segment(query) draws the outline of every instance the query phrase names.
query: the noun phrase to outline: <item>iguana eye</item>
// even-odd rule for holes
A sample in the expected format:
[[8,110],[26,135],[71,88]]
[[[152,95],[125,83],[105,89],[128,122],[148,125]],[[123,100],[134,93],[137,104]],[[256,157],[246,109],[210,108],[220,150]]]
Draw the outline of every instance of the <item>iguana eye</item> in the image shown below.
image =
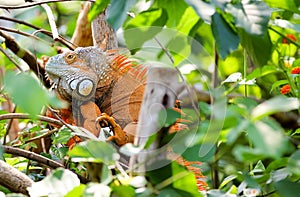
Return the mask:
[[66,63],[70,64],[74,62],[75,61],[77,56],[76,55],[75,53],[71,52],[70,52],[65,55],[65,59]]

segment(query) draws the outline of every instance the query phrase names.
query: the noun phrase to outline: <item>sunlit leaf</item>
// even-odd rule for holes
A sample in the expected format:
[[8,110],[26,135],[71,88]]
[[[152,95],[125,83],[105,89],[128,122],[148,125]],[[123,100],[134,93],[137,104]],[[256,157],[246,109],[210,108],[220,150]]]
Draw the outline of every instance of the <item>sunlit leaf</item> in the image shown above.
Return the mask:
[[113,146],[105,142],[99,141],[89,140],[91,141],[85,141],[78,144],[68,153],[72,160],[76,162],[82,161],[89,162],[103,162],[106,164],[111,164],[115,162],[115,160],[119,160],[119,156]]
[[158,0],[157,2],[157,6],[166,10],[168,16],[167,27],[172,28],[172,27],[176,27],[182,19],[185,12],[188,7],[184,0],[167,0],[169,1],[162,0]]
[[64,197],[81,197],[84,190],[85,190],[86,186],[87,185],[80,184],[80,185],[76,187],[65,195]]
[[29,192],[30,196],[48,196],[50,195],[63,196],[76,187],[80,185],[80,181],[76,175],[72,172],[71,171],[59,168],[52,172],[52,174],[48,176],[41,181],[33,183],[32,186],[27,188],[28,192]]
[[300,11],[296,8],[298,7],[295,2],[294,0],[279,0],[281,1],[275,0],[264,0],[264,2],[265,2],[271,7],[275,8],[279,8],[287,10],[300,14]]
[[252,119],[255,120],[261,119],[266,116],[273,114],[277,112],[285,112],[300,108],[300,103],[298,99],[296,98],[289,98],[282,96],[278,96],[273,98],[272,98],[260,104],[252,110],[251,115]]
[[50,93],[44,88],[43,88],[41,84],[35,76],[31,72],[27,73],[21,73],[17,74],[13,72],[6,72],[4,79],[4,89],[9,95],[12,99],[14,103],[18,105],[23,112],[29,113],[33,117],[39,114],[44,106],[48,104],[52,104],[56,107],[62,107],[66,106],[62,101],[58,100],[56,96]]
[[115,186],[116,185],[112,186],[112,192],[113,196],[119,196],[119,197],[123,196],[134,197],[136,196],[134,188],[130,187],[132,186],[123,185]]
[[39,114],[44,106],[47,104],[47,93],[45,89],[43,89],[41,85],[36,78],[33,77],[32,73],[21,73],[17,75],[15,73],[11,72],[6,72],[4,79],[4,83],[5,91],[7,91],[14,103],[16,103],[23,111],[28,113],[32,116]]
[[262,1],[248,0],[244,0],[239,3],[235,4],[227,4],[227,9],[225,9],[235,17],[236,25],[238,27],[245,29],[246,32],[250,34],[257,35],[264,35],[267,29],[267,25],[270,17],[271,15],[271,9]]
[[271,24],[275,26],[279,26],[278,27],[291,29],[299,33],[300,31],[300,25],[298,24],[293,23],[287,20],[279,19],[277,19],[273,21],[272,22]]
[[119,151],[123,154],[127,155],[128,156],[132,156],[137,154],[141,152],[140,151],[144,150],[140,147],[135,146],[131,143],[126,143],[128,144],[123,145],[120,149]]
[[106,7],[107,7],[110,2],[110,0],[96,0],[96,2],[92,4],[91,10],[90,11],[88,15],[88,20],[91,21],[102,12],[103,12]]
[[127,47],[131,50],[136,50],[140,48],[141,48],[145,41],[146,41],[152,38],[158,33],[162,30],[162,26],[166,24],[167,20],[167,14],[164,9],[151,9],[146,11],[142,12],[134,18],[127,22],[125,26],[124,36]]
[[111,193],[111,188],[108,186],[101,183],[90,182],[86,187],[84,191],[82,196],[94,196],[109,197]]
[[188,4],[193,7],[196,12],[200,17],[202,19],[207,22],[211,22],[211,17],[215,12],[215,8],[214,6],[203,1],[193,0],[186,0],[187,4]]
[[229,183],[233,180],[237,178],[237,176],[235,175],[230,175],[225,178],[224,179],[221,183],[219,187],[221,189],[226,185]]
[[242,80],[242,73],[238,72],[234,73],[233,73],[226,78],[223,82],[224,83],[233,82],[237,82],[241,80]]

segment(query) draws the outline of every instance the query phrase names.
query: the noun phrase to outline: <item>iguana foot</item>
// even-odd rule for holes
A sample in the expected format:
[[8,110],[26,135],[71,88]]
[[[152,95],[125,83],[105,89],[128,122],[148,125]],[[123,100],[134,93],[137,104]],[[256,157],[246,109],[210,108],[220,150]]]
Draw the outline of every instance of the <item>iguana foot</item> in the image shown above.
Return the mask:
[[96,119],[96,124],[98,123],[102,128],[104,127],[108,127],[113,130],[114,135],[107,138],[107,142],[108,141],[116,140],[115,141],[119,146],[121,146],[127,143],[132,142],[125,131],[120,127],[120,125],[115,122],[114,118],[105,113],[102,113],[101,116]]

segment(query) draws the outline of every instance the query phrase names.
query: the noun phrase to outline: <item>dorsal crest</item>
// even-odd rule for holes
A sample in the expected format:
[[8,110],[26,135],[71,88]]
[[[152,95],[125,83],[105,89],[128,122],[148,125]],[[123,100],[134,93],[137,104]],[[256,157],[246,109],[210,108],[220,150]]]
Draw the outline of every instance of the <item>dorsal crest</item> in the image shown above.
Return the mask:
[[147,70],[148,70],[147,66],[140,64],[139,65],[136,61],[129,59],[128,55],[124,54],[120,54],[120,51],[118,50],[108,50],[106,54],[112,58],[111,64],[111,68],[120,73],[121,75],[128,74],[132,77],[136,79],[141,81],[145,81],[146,77]]

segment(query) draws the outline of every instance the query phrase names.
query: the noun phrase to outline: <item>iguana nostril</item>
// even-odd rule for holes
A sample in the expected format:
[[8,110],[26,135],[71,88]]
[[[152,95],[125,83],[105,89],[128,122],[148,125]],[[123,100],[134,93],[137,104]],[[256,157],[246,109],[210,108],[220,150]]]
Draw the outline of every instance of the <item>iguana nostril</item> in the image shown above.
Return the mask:
[[88,96],[90,95],[92,91],[94,86],[93,82],[89,79],[86,79],[82,80],[82,81],[78,83],[78,89],[77,89],[79,94],[83,96]]

